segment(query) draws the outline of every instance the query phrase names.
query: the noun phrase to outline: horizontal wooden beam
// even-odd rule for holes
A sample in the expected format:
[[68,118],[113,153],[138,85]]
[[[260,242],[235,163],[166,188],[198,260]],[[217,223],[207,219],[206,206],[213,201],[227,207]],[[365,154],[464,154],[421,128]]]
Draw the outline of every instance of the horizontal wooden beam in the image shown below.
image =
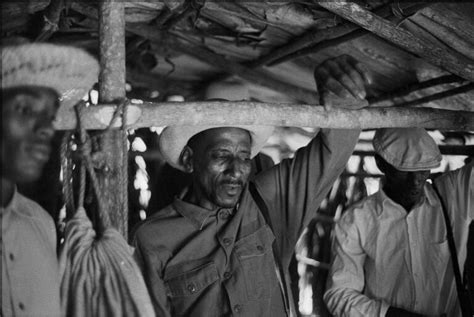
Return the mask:
[[[130,128],[139,128],[156,126],[179,125],[264,125],[332,128],[360,128],[365,129],[387,127],[421,127],[433,129],[468,131],[474,130],[474,112],[464,111],[455,111],[427,108],[366,108],[358,110],[328,109],[318,105],[246,102],[206,101],[204,102],[177,102],[130,104],[127,108],[127,123]],[[107,127],[113,115],[115,107],[114,105],[89,106],[84,112],[83,125],[86,129],[103,129]],[[60,110],[56,124],[56,128],[61,130],[72,129],[76,126],[76,119],[74,113],[70,110]],[[117,120],[117,126],[121,125],[120,120]]]
[[474,81],[474,62],[453,50],[449,50],[438,46],[422,38],[414,36],[413,34],[394,23],[382,18],[381,17],[353,2],[341,1],[318,1],[319,5],[336,14],[352,22],[357,24],[371,32],[404,49],[423,58],[429,62],[465,79],[470,81]]

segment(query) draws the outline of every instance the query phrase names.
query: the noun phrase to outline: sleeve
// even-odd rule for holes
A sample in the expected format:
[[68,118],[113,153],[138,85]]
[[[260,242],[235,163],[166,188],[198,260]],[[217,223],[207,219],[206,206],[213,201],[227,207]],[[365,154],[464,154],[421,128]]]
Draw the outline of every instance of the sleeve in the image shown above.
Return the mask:
[[440,194],[446,198],[445,202],[450,213],[462,218],[466,221],[461,222],[471,222],[474,218],[474,209],[473,205],[474,199],[474,170],[473,172],[474,161],[472,161],[459,169],[446,173],[439,177],[434,181],[440,192]]
[[276,246],[284,266],[288,264],[293,253],[296,242],[302,231],[314,216],[320,204],[327,194],[334,182],[343,170],[357,142],[360,130],[352,130],[322,129],[306,147],[298,150],[293,159],[284,160],[279,164],[270,169],[263,172],[256,178],[255,183],[258,192],[267,206],[272,229],[276,239]]
[[162,276],[162,267],[161,262],[157,255],[157,251],[148,250],[141,242],[137,233],[135,240],[135,248],[134,257],[142,272],[155,312],[156,316],[165,317],[171,317],[170,305],[167,298],[165,285]]
[[364,275],[364,264],[366,256],[360,241],[360,231],[355,224],[353,212],[348,210],[336,225],[334,231],[334,239],[332,245],[332,253],[333,257],[328,276],[326,291],[324,295],[324,300],[330,312],[335,316],[348,316],[352,317],[373,316],[377,316],[384,317],[390,305],[382,301],[371,299],[363,294],[365,276]]

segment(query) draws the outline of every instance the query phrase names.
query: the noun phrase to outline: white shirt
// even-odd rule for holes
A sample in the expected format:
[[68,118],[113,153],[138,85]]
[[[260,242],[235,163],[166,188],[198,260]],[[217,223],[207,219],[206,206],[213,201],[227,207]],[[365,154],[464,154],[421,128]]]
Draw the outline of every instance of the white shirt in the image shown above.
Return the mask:
[[2,286],[1,291],[2,297],[1,316],[43,316],[54,317],[60,315],[59,275],[56,251],[56,234],[54,222],[47,212],[34,202],[16,192],[7,208],[1,208],[2,228],[2,242],[1,246],[2,262]]
[[[446,233],[445,223],[440,203],[431,185],[427,183],[424,189],[426,198],[408,214],[403,207],[389,199],[382,190],[368,197],[354,206],[343,215],[335,228],[335,238],[333,242],[333,258],[329,275],[327,289],[324,298],[329,309],[334,316],[385,316],[390,305],[421,314],[438,316],[442,314],[452,317],[461,316]],[[451,220],[461,273],[465,262],[468,227],[474,216],[474,188],[473,163],[455,171],[446,173],[434,181],[446,203]]]

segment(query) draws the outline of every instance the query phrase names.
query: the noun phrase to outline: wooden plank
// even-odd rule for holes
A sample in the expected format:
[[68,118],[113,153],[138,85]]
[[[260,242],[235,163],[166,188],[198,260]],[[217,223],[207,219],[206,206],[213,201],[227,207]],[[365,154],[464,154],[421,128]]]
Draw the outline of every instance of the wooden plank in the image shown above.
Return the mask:
[[[244,102],[205,101],[207,102],[179,102],[154,103],[146,102],[140,105],[130,104],[127,113],[128,128],[175,125],[259,125],[288,126],[332,128],[359,128],[366,129],[386,127],[422,127],[432,129],[467,131],[474,131],[474,112],[462,111],[456,111],[428,108],[367,108],[356,110],[332,109],[328,110],[321,106],[302,104],[292,104]],[[88,129],[104,129],[112,117],[115,107],[111,105],[101,105],[88,108],[85,114],[84,126]],[[71,129],[75,127],[75,116],[66,111],[58,113],[56,128],[61,129]]]
[[442,68],[452,73],[470,81],[474,81],[474,62],[468,59],[462,55],[452,50],[448,50],[444,48],[437,47],[430,42],[424,39],[415,36],[406,30],[398,26],[394,23],[386,20],[367,10],[355,3],[343,1],[318,1],[319,5],[336,14],[356,24],[402,48],[425,59],[429,62]]
[[[99,31],[100,65],[101,69],[99,77],[99,94],[100,102],[105,103],[116,102],[126,97],[125,84],[125,20],[124,3],[120,0],[102,0],[99,5]],[[112,224],[126,239],[128,228],[128,188],[127,175],[128,165],[127,150],[124,146],[124,141],[126,137],[126,131],[115,129],[104,134],[99,141],[101,150],[105,156],[104,162],[106,162],[107,169],[98,174],[103,201]],[[84,123],[88,121],[85,117]]]

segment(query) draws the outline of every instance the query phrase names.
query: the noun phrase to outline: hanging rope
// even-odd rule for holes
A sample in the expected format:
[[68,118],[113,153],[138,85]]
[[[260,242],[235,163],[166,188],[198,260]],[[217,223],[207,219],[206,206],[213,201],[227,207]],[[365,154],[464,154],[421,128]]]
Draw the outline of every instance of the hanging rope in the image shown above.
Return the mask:
[[[69,145],[72,134],[70,131],[66,131],[61,141],[60,152],[61,162],[61,166],[63,177],[63,192],[64,200],[66,207],[66,211],[69,211],[70,215],[75,209],[73,190],[72,178],[72,166],[73,164],[70,155],[70,149]],[[67,220],[70,217],[66,217]]]
[[104,205],[102,197],[100,194],[100,189],[96,174],[93,165],[91,157],[91,141],[86,131],[82,126],[83,118],[83,114],[86,107],[85,103],[80,103],[75,108],[76,113],[78,120],[77,128],[79,135],[79,141],[78,145],[80,150],[81,158],[79,198],[78,207],[84,207],[84,200],[86,185],[86,171],[87,171],[97,203],[97,209],[99,218],[98,225],[100,227],[96,228],[100,234],[111,225],[110,217]]
[[[107,316],[155,316],[146,286],[140,271],[132,256],[133,251],[119,232],[110,225],[110,219],[101,197],[98,182],[92,160],[92,146],[94,142],[82,126],[85,104],[81,104],[76,107],[78,137],[76,137],[81,165],[79,175],[80,180],[79,189],[78,207],[72,218],[68,221],[65,231],[65,240],[60,255],[61,297],[62,315],[70,317]],[[89,180],[97,203],[97,209],[99,221],[95,228],[88,217],[84,208],[84,200],[87,180]],[[118,114],[122,114],[126,111],[125,106],[119,105],[117,109]],[[126,147],[126,134],[124,130],[123,143]],[[122,122],[122,129],[126,130],[126,122]],[[127,182],[125,177],[119,182]],[[113,119],[110,126],[114,124]]]

